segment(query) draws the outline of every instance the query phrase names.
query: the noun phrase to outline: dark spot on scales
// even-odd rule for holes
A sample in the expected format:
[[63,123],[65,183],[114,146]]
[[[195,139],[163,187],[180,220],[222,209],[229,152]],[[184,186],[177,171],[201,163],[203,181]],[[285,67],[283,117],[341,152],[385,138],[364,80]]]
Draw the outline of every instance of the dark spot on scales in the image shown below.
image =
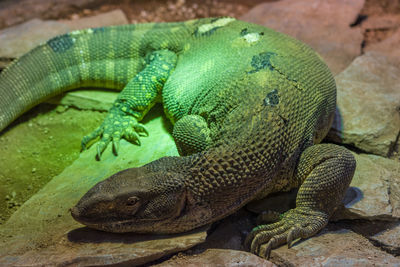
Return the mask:
[[279,104],[279,97],[278,92],[275,88],[273,91],[269,92],[264,100],[264,104],[265,106],[269,106],[274,107]]
[[217,29],[221,28],[221,26],[217,26],[205,32],[199,33],[198,28],[197,28],[193,34],[197,37],[202,36],[209,36],[213,34]]
[[105,28],[103,27],[99,27],[97,28],[93,28],[92,31],[93,29],[93,34],[101,33],[105,32]]
[[254,69],[248,72],[249,74],[257,72],[262,69],[264,69],[268,68],[269,70],[273,70],[274,68],[272,64],[271,63],[271,59],[272,57],[277,55],[276,53],[272,52],[264,52],[257,55],[253,56],[251,63],[251,65]]
[[70,34],[65,34],[53,38],[48,41],[47,42],[47,43],[51,48],[54,52],[59,53],[65,52],[73,46],[74,42]]
[[240,36],[244,36],[244,35],[248,34],[248,30],[249,29],[245,28],[241,30],[240,35]]

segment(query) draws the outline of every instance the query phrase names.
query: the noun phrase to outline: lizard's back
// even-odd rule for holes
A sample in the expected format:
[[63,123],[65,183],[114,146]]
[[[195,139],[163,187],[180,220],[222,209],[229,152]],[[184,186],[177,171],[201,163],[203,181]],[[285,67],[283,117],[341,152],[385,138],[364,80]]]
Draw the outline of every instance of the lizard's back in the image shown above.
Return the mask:
[[[293,140],[299,139],[311,139],[314,135],[318,143],[329,129],[336,102],[336,89],[333,77],[322,59],[308,46],[290,37],[261,26],[227,18],[223,18],[218,21],[199,26],[188,41],[173,73],[164,86],[163,93],[164,106],[174,122],[188,114],[198,114],[205,118],[210,128],[213,141],[216,145],[222,142],[238,141],[239,138],[251,140],[251,129],[268,121],[272,122],[277,118],[284,121],[285,135]],[[219,25],[226,23],[225,27]]]

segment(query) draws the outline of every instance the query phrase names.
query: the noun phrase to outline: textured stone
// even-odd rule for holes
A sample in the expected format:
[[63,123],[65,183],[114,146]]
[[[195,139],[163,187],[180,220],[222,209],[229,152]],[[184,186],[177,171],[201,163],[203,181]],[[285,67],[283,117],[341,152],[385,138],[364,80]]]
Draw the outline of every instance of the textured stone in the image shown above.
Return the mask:
[[345,0],[283,0],[273,2],[260,4],[241,17],[243,20],[263,25],[292,36],[308,44],[318,52],[323,57],[334,74],[338,73],[347,67],[355,57],[361,54],[361,45],[363,38],[361,29],[357,27],[350,27],[350,25],[356,21],[358,15],[364,4],[364,0],[355,0],[351,1]]
[[112,11],[89,17],[86,17],[74,20],[60,20],[60,22],[68,26],[72,30],[77,30],[105,26],[109,26],[127,24],[129,23],[127,18],[122,10],[118,9]]
[[0,26],[1,28],[14,25],[35,18],[41,17],[50,18],[65,17],[67,14],[81,10],[91,6],[98,5],[99,0],[81,0],[77,1],[65,0],[17,0],[19,1],[11,0],[2,0],[0,3]]
[[208,249],[203,253],[195,255],[178,255],[173,257],[169,260],[155,266],[165,267],[170,266],[252,266],[256,267],[261,266],[268,267],[277,266],[269,261],[247,252],[233,250],[219,249]]
[[384,14],[383,15],[379,15],[367,16],[369,17],[365,20],[367,21],[362,22],[361,27],[364,29],[369,30],[373,29],[374,30],[386,29],[397,28],[400,24],[400,14]]
[[394,65],[383,55],[371,52],[369,52],[364,55],[359,57],[344,71],[335,77],[337,85],[337,102],[338,108],[332,128],[328,135],[329,138],[334,141],[352,145],[364,151],[387,157],[395,144],[397,136],[400,130],[400,68]]
[[114,91],[104,90],[93,89],[89,90],[79,90],[68,92],[50,99],[45,102],[66,106],[72,106],[79,109],[86,110],[108,111],[117,97],[119,93]]
[[391,253],[391,254],[400,255],[400,222],[396,222],[385,230],[374,234],[369,237],[371,240],[380,246],[385,250]]
[[334,214],[333,220],[344,219],[395,220],[400,218],[400,162],[373,155],[362,154],[355,156],[357,163],[355,174],[346,195],[345,205],[346,209],[340,209]]
[[119,264],[123,263],[129,265],[142,264],[179,251],[185,250],[205,240],[206,236],[205,228],[183,234],[163,236],[155,235],[115,234],[102,232],[83,227],[72,218],[68,210],[77,202],[86,191],[99,181],[122,169],[141,165],[165,155],[177,155],[177,151],[172,138],[165,126],[164,117],[154,117],[154,111],[146,123],[150,136],[141,138],[142,146],[133,145],[121,139],[119,156],[115,157],[112,153],[110,145],[105,151],[100,162],[95,160],[96,148],[95,146],[81,153],[80,157],[60,174],[55,177],[36,194],[21,206],[0,229],[0,266],[85,265],[96,265]]
[[41,43],[46,41],[51,38],[57,35],[63,34],[69,31],[71,29],[66,25],[56,21],[43,21],[39,19],[33,19],[22,24],[5,29],[0,31],[0,58],[10,58],[14,59],[29,51]]
[[368,45],[364,49],[365,52],[373,51],[381,53],[387,56],[390,61],[399,68],[400,68],[400,48],[399,50],[400,42],[400,28],[398,28],[395,32],[394,34],[380,42]]
[[0,65],[3,67],[10,63],[10,59],[14,59],[28,52],[35,47],[55,36],[66,33],[70,31],[85,28],[94,27],[109,26],[128,23],[127,18],[121,10],[116,10],[105,13],[94,16],[70,21],[66,20],[56,21],[43,21],[39,19],[34,19],[26,22],[0,31],[0,43],[2,44],[0,47]]
[[369,266],[400,266],[400,260],[388,253],[383,252],[380,248],[374,246],[365,238],[349,230],[343,229],[335,229],[335,227],[329,226],[317,235],[309,239],[296,243],[289,250],[286,245],[271,251],[271,261],[280,266]]
[[398,221],[389,223],[381,221],[360,221],[362,220],[353,222],[350,226],[352,230],[364,236],[370,240],[374,245],[379,246],[383,250],[388,252],[393,255],[400,256],[400,222]]

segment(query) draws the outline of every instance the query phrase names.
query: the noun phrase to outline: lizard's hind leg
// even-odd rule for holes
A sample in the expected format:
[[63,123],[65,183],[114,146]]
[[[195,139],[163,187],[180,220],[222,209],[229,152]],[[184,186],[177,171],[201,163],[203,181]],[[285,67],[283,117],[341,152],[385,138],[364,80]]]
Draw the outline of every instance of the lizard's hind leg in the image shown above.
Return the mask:
[[294,175],[295,183],[301,184],[296,200],[296,208],[290,210],[281,215],[279,221],[272,224],[263,224],[255,227],[246,239],[246,246],[250,247],[251,252],[263,257],[268,258],[271,250],[287,242],[290,247],[293,240],[300,238],[307,238],[314,235],[326,226],[330,217],[336,208],[341,202],[353,176],[356,164],[353,156],[347,149],[331,144],[319,144],[308,147],[302,154]]
[[206,150],[211,144],[210,131],[208,127],[207,123],[204,118],[198,115],[186,115],[179,120],[175,123],[173,131],[173,135],[179,154],[182,156],[190,155],[196,153]]

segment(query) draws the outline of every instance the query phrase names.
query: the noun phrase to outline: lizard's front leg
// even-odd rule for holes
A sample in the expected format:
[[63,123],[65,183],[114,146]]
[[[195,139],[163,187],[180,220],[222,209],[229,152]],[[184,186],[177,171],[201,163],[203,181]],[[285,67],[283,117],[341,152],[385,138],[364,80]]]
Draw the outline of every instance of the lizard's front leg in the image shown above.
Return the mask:
[[301,238],[307,238],[314,235],[319,231],[326,226],[330,217],[336,208],[341,202],[353,176],[356,164],[353,156],[349,151],[342,147],[331,144],[318,144],[307,148],[302,154],[294,176],[295,181],[302,183],[298,192],[296,200],[296,208],[288,211],[281,215],[279,221],[272,224],[260,225],[254,228],[251,233],[247,236],[245,245],[250,247],[251,252],[263,257],[269,257],[271,249],[286,243],[290,246],[292,241]]
[[157,101],[161,94],[161,90],[166,81],[171,74],[175,67],[177,59],[177,55],[173,52],[168,50],[162,50],[153,52],[146,57],[146,67],[132,79],[121,92],[108,113],[103,123],[94,131],[82,139],[82,149],[86,149],[88,143],[98,137],[101,137],[97,144],[97,158],[100,160],[101,155],[111,140],[113,144],[113,150],[116,155],[118,154],[119,141],[122,137],[131,142],[137,142],[140,146],[139,133],[147,133],[146,128],[139,122]]

